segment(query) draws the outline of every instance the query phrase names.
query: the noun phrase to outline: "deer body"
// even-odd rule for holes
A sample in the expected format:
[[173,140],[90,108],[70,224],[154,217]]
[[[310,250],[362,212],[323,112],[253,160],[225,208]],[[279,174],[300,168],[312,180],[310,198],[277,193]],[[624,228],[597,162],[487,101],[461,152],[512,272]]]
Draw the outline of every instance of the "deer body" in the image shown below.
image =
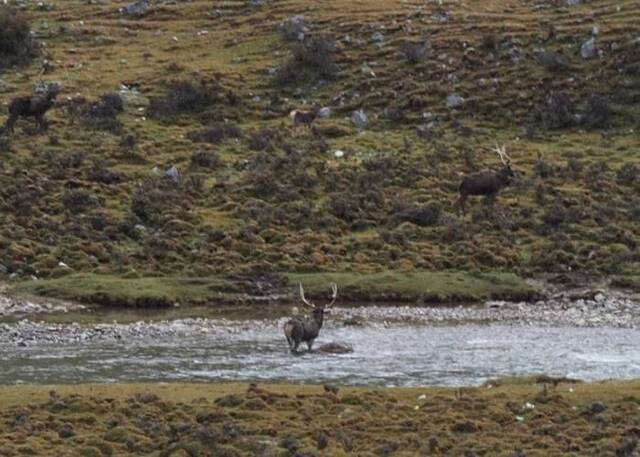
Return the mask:
[[311,128],[312,124],[318,116],[318,111],[319,110],[315,109],[311,111],[305,111],[295,110],[290,113],[290,115],[293,120],[294,127],[298,127],[299,125],[303,125],[307,127],[307,128]]
[[337,287],[334,283],[332,287],[333,293],[332,300],[327,306],[318,306],[308,302],[304,296],[304,291],[300,283],[300,294],[304,304],[312,308],[312,316],[309,318],[294,318],[285,323],[283,328],[286,339],[292,352],[297,352],[299,346],[303,341],[307,344],[309,352],[312,350],[313,342],[318,336],[323,324],[324,315],[336,300],[337,294]]
[[464,214],[465,210],[465,204],[468,196],[479,196],[483,195],[492,198],[502,189],[510,184],[515,175],[510,165],[510,160],[503,149],[498,148],[496,149],[503,163],[503,167],[497,171],[483,171],[464,177],[459,186],[459,197],[456,202],[456,205]]
[[15,124],[19,117],[34,117],[37,129],[42,130],[46,129],[46,121],[44,117],[47,111],[52,108],[59,91],[57,87],[50,87],[44,95],[38,96],[23,96],[14,98],[9,105],[9,117],[6,122],[6,128],[8,132],[13,132]]

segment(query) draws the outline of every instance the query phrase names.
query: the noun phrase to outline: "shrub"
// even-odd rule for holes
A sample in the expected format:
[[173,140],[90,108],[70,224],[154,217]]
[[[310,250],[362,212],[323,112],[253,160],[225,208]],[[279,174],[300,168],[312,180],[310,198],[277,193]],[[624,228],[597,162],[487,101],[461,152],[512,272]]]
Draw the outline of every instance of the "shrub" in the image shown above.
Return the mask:
[[88,191],[81,189],[66,190],[62,197],[62,202],[65,207],[66,208],[73,213],[78,213],[82,212],[95,204],[95,200],[91,194]]
[[21,65],[30,61],[37,53],[37,47],[31,35],[31,28],[29,22],[18,12],[14,8],[6,6],[0,6],[0,70],[13,65]]
[[210,127],[190,132],[187,135],[188,139],[194,142],[213,143],[220,143],[225,137],[238,138],[242,136],[242,131],[238,126],[231,124],[217,124]]
[[441,204],[438,202],[432,202],[418,207],[408,208],[401,211],[395,214],[395,218],[399,221],[404,222],[410,222],[419,226],[429,226],[436,225],[439,221],[442,208]]
[[308,31],[308,28],[306,24],[305,17],[302,15],[297,15],[284,19],[280,25],[280,31],[283,37],[287,41],[302,41]]
[[427,60],[431,53],[431,49],[428,42],[422,43],[407,42],[403,42],[400,46],[400,52],[405,58],[408,62],[416,64],[421,63]]
[[603,128],[608,125],[611,113],[609,102],[607,98],[596,94],[593,94],[587,100],[583,115],[581,117],[581,122],[587,129]]
[[548,178],[553,177],[554,173],[554,167],[549,163],[545,160],[542,154],[538,154],[537,160],[534,166],[534,171],[535,175],[539,177],[544,179]]
[[77,97],[73,99],[69,105],[69,111],[72,116],[80,119],[83,124],[90,128],[98,130],[104,130],[114,132],[118,131],[122,128],[122,124],[117,117],[120,112],[124,109],[123,101],[119,94],[115,93],[103,94],[97,101],[89,102],[82,97]]
[[164,96],[153,98],[150,102],[147,112],[149,116],[158,118],[159,117],[171,116],[188,113],[199,113],[217,104],[222,103],[235,104],[237,101],[236,95],[231,92],[225,90],[222,86],[215,82],[211,83],[206,81],[202,81],[195,83],[188,81],[176,81],[169,84],[167,88]]
[[282,135],[279,130],[271,128],[265,128],[252,132],[249,137],[249,148],[254,151],[274,151],[276,144],[282,142]]
[[191,157],[191,163],[192,165],[204,168],[214,168],[219,167],[223,162],[214,151],[201,150],[193,153]]
[[333,39],[325,36],[319,36],[306,39],[301,43],[294,45],[292,49],[292,57],[284,66],[280,68],[276,75],[276,82],[283,85],[290,84],[311,83],[321,79],[334,79],[337,73],[338,68],[334,61],[335,43]]
[[640,169],[636,164],[631,162],[626,162],[617,172],[617,181],[622,184],[628,185],[632,185],[638,182],[638,178],[640,174]]
[[539,117],[544,127],[548,129],[557,129],[566,128],[572,126],[575,121],[573,105],[568,95],[563,92],[552,92],[545,98],[543,106],[539,110]]

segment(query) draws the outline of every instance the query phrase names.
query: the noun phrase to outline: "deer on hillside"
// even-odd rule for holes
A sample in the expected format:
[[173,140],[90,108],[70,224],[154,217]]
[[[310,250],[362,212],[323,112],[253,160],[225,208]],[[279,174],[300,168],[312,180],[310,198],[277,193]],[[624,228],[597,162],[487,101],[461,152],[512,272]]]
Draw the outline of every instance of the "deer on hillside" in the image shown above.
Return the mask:
[[304,125],[309,129],[311,129],[313,123],[318,116],[320,109],[318,106],[314,106],[311,111],[307,111],[295,110],[291,111],[290,116],[293,120],[294,128],[296,128],[300,125]]
[[459,197],[454,205],[464,214],[466,201],[469,195],[483,195],[492,198],[503,188],[511,184],[515,175],[511,167],[511,158],[506,154],[505,146],[499,147],[496,145],[495,151],[498,155],[503,165],[498,171],[491,171],[487,170],[464,177],[459,186]]
[[48,86],[46,91],[43,95],[29,96],[20,96],[13,99],[9,105],[9,117],[6,122],[5,126],[7,133],[13,133],[15,124],[19,117],[35,117],[36,129],[45,130],[47,126],[46,121],[44,117],[47,111],[53,107],[56,98],[60,91],[60,87],[56,84]]
[[332,285],[332,297],[331,302],[323,306],[316,305],[310,302],[305,298],[304,291],[302,284],[299,284],[300,296],[303,304],[312,310],[312,314],[310,318],[293,318],[284,324],[283,330],[291,351],[295,353],[302,342],[306,343],[310,352],[314,341],[318,336],[323,323],[324,315],[328,313],[329,308],[335,303],[337,296],[337,286],[334,282]]

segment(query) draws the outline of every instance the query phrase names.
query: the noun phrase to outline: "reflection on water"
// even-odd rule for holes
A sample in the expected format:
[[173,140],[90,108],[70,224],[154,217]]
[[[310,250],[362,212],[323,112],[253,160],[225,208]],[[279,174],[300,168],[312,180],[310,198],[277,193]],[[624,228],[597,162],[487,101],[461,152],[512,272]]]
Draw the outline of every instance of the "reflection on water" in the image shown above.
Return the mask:
[[354,353],[337,355],[313,353],[294,356],[289,353],[278,325],[272,320],[259,327],[241,326],[230,332],[227,328],[212,328],[167,338],[142,337],[125,341],[97,341],[72,344],[38,344],[28,347],[0,347],[0,383],[142,382],[147,381],[240,381],[244,380],[383,385],[473,385],[498,376],[536,374],[563,375],[587,380],[640,377],[640,331],[631,329],[550,328],[465,325],[446,327],[410,326],[325,328],[315,346],[332,341],[350,344],[354,349]]

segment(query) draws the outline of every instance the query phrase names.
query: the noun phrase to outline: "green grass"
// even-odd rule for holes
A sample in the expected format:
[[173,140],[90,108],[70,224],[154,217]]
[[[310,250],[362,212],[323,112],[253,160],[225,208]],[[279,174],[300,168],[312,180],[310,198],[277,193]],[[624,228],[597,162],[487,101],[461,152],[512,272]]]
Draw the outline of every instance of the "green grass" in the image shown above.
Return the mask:
[[369,300],[385,300],[439,302],[473,301],[491,298],[507,297],[516,300],[531,297],[536,290],[515,274],[507,273],[434,272],[424,271],[407,273],[387,271],[379,273],[366,274],[350,273],[305,273],[285,275],[291,283],[301,282],[309,293],[330,295],[330,282],[338,283],[341,293],[354,298],[365,297]]
[[128,307],[140,307],[169,306],[175,303],[204,303],[210,300],[226,298],[234,289],[234,283],[220,278],[191,278],[167,277],[124,278],[107,275],[86,274],[73,274],[54,279],[23,282],[15,284],[12,288],[13,292],[19,295],[28,295],[41,296],[90,303],[105,304]]
[[[384,301],[441,303],[446,302],[475,301],[490,298],[504,298],[514,300],[528,299],[535,294],[535,290],[521,278],[511,273],[424,272],[388,272],[367,274],[333,273],[282,274],[290,285],[281,287],[280,293],[289,294],[290,299],[297,300],[297,283],[302,282],[310,295],[329,295],[331,282],[339,285],[339,296],[342,301],[354,301],[373,302]],[[232,302],[250,291],[241,282],[220,277],[186,278],[168,276],[162,277],[128,278],[84,273],[72,274],[58,278],[14,283],[10,288],[14,294],[26,296],[39,296],[121,307],[147,307],[170,306],[176,303],[187,304],[222,304]]]

